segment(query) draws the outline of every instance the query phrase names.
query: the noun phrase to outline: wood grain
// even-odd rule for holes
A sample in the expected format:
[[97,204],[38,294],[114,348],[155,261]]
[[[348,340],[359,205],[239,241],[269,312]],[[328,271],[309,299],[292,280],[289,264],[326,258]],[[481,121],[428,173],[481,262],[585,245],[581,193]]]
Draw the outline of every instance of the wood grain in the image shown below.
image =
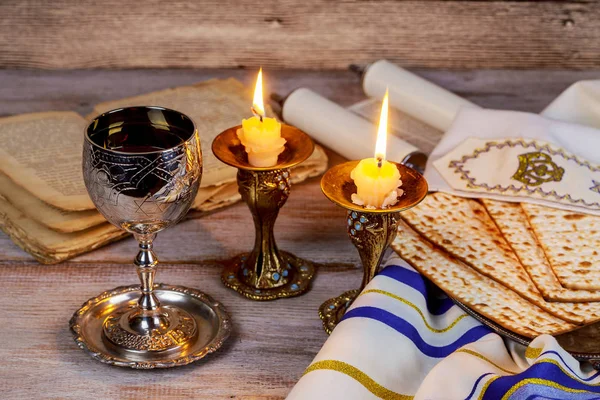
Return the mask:
[[229,312],[234,323],[232,335],[220,351],[197,363],[171,370],[153,371],[136,371],[108,366],[93,360],[76,346],[68,329],[69,318],[85,300],[111,287],[136,283],[137,278],[133,267],[113,264],[62,264],[49,268],[35,264],[3,265],[0,269],[0,305],[3,314],[0,334],[2,338],[0,372],[0,392],[5,399],[35,398],[112,399],[122,398],[199,399],[282,399],[299,378],[327,337],[321,326],[317,311],[319,305],[335,292],[358,286],[361,280],[354,269],[320,270],[310,294],[283,301],[258,303],[245,299],[223,286],[220,281],[220,268],[218,264],[205,262],[200,264],[168,265],[162,267],[157,276],[159,281],[200,288],[221,301]]
[[[318,307],[325,299],[359,286],[362,275],[358,255],[345,233],[345,211],[331,204],[320,192],[318,178],[295,187],[281,212],[275,230],[280,247],[317,262],[319,267],[312,290],[302,297],[263,303],[252,302],[225,288],[220,282],[218,261],[249,249],[254,241],[251,215],[244,204],[238,204],[198,220],[186,221],[160,234],[156,243],[156,251],[162,262],[157,275],[157,281],[200,288],[221,301],[228,309],[234,322],[233,335],[222,350],[201,362],[177,369],[161,371],[134,371],[105,366],[93,360],[76,347],[68,330],[69,317],[85,300],[115,286],[136,283],[137,279],[131,261],[137,245],[128,239],[58,265],[40,266],[0,233],[0,308],[2,312],[0,358],[0,397],[9,399],[26,398],[73,398],[250,399],[282,399],[301,375],[326,339],[317,314]],[[75,110],[83,114],[91,111],[91,104],[215,77],[235,76],[250,83],[254,74],[247,71],[214,70],[204,71],[179,70],[121,71],[22,71],[0,70],[0,112],[7,114],[51,110]],[[539,111],[561,91],[576,80],[598,77],[598,72],[536,71],[456,71],[416,70],[421,74],[483,106]],[[363,95],[357,78],[348,72],[318,72],[274,71],[271,75],[271,89],[285,93],[297,86],[307,86],[345,105],[361,100]],[[340,161],[340,157],[330,152],[332,164]]]
[[0,5],[0,66],[36,68],[112,68],[251,67],[316,69],[321,68],[346,68],[349,63],[365,63],[384,58],[409,66],[446,68],[596,68],[600,59],[600,7],[598,1],[396,1],[392,0],[374,1],[349,0],[345,1],[293,0],[272,1],[240,0],[209,1],[115,0],[98,1],[56,0],[50,4],[33,0],[4,0]]
[[[93,105],[101,102],[134,96],[166,88],[191,84],[208,79],[233,77],[251,86],[256,78],[256,70],[215,69],[203,70],[73,70],[49,71],[0,69],[0,116],[52,110],[73,110],[85,116],[92,111]],[[579,80],[600,78],[600,63],[595,70],[578,71],[562,70],[551,71],[543,70],[481,70],[455,71],[412,68],[411,71],[486,108],[510,109],[534,112],[539,112],[553,99],[571,84]],[[307,87],[342,105],[347,106],[364,99],[359,77],[348,71],[265,70],[265,94],[274,92],[285,95],[297,87]]]

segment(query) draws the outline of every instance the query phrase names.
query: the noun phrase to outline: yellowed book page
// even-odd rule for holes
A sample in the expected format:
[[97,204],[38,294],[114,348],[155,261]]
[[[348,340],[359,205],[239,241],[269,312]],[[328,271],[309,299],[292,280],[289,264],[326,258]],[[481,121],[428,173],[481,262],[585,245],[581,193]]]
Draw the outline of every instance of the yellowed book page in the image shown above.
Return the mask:
[[75,112],[46,112],[15,116],[0,119],[0,169],[17,184],[47,203],[64,210],[76,211],[94,209],[93,205],[84,186],[81,163],[83,138],[86,121]]
[[[35,257],[41,263],[50,264],[62,261],[92,250],[112,241],[117,240],[128,234],[107,223],[103,223],[88,229],[71,233],[57,232],[36,221],[17,208],[5,197],[0,194],[0,229],[10,236],[15,243]],[[200,189],[196,201],[195,209],[204,212],[215,210],[236,202],[240,199],[236,181],[223,185]],[[312,156],[304,163],[292,170],[292,182],[297,183],[310,177],[320,175],[327,167],[327,158],[322,148],[317,147]],[[51,207],[38,200],[42,206]],[[4,177],[8,183],[11,184],[10,180]],[[1,176],[0,174],[0,185],[2,185]]]
[[81,211],[65,211],[52,206],[44,202],[13,182],[8,176],[0,173],[0,195],[5,197],[7,201],[30,218],[55,231],[66,233],[81,231],[106,222],[106,220],[100,213],[95,210]]
[[220,133],[228,128],[241,124],[242,119],[252,116],[250,109],[252,101],[251,92],[240,82],[232,78],[225,80],[211,80],[194,85],[163,90],[129,98],[102,103],[95,106],[92,118],[97,115],[113,109],[131,106],[152,105],[174,109],[188,115],[195,123],[200,136],[203,155],[203,175],[200,187],[207,187],[235,181],[237,170],[220,162],[213,154],[211,150],[212,141]]
[[[219,209],[239,201],[241,197],[238,191],[238,187],[236,181],[231,183],[225,184],[220,187],[219,191],[212,196],[194,210],[204,212],[213,211]],[[198,214],[200,216],[204,214]]]
[[191,207],[191,209],[199,209],[202,205],[204,203],[213,196],[221,190],[225,186],[229,184],[225,184],[223,185],[217,185],[208,187],[200,188],[197,194]]
[[76,233],[61,233],[50,229],[29,218],[9,203],[4,197],[0,196],[0,229],[4,232],[19,246],[31,254],[39,261],[46,264],[56,263],[102,246],[127,235],[127,233],[107,223]]

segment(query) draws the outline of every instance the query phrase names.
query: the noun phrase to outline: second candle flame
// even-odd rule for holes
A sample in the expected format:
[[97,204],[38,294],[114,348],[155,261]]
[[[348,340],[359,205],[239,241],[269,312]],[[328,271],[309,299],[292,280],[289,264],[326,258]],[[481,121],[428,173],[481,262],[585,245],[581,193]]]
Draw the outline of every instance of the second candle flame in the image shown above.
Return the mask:
[[263,100],[262,68],[260,68],[259,71],[256,83],[254,94],[252,110],[254,114],[261,118],[265,117],[265,113]]
[[378,161],[378,166],[381,167],[382,163],[386,158],[386,144],[388,121],[388,90],[386,89],[385,95],[383,99],[379,123],[376,143],[375,150],[375,157]]

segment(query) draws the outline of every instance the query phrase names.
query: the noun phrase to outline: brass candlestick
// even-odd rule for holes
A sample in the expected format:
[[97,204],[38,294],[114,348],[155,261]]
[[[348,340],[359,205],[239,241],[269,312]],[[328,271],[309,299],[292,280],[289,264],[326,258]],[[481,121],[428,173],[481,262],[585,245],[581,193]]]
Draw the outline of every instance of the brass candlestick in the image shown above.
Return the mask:
[[308,135],[293,126],[282,124],[281,134],[286,141],[285,150],[279,155],[277,165],[270,167],[255,167],[249,164],[247,154],[236,133],[241,126],[237,126],[226,130],[216,137],[212,145],[213,152],[219,160],[238,169],[237,179],[239,192],[251,211],[255,227],[255,244],[252,252],[239,255],[226,262],[222,275],[222,282],[228,287],[253,300],[271,300],[299,295],[307,291],[315,270],[313,264],[297,257],[290,253],[278,250],[275,240],[273,230],[279,210],[285,203],[290,193],[290,168],[300,163],[309,157],[314,149],[314,144]]
[[339,296],[328,300],[319,307],[319,315],[322,320],[325,331],[329,334],[341,320],[346,311],[358,295],[373,278],[379,269],[385,251],[396,236],[399,213],[415,206],[425,198],[429,187],[423,176],[414,170],[401,164],[394,163],[400,172],[404,193],[396,204],[385,209],[369,209],[352,203],[350,196],[358,191],[349,173],[355,168],[359,161],[350,161],[333,167],[322,177],[321,186],[323,193],[333,202],[348,210],[347,219],[348,234],[352,242],[359,252],[363,268],[363,278],[360,288],[345,292]]

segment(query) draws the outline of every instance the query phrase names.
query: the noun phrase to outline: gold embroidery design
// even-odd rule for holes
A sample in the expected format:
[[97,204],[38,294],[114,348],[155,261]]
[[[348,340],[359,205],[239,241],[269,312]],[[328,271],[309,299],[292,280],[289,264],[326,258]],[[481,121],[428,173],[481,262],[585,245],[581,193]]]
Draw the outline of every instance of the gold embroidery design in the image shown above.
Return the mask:
[[559,167],[552,159],[551,156],[542,152],[532,152],[518,155],[519,165],[517,172],[511,178],[519,181],[528,186],[538,186],[547,182],[560,182],[564,174],[564,168]]
[[566,154],[562,149],[556,150],[547,145],[540,145],[534,141],[528,142],[522,139],[516,140],[507,140],[503,142],[490,141],[482,148],[476,149],[472,154],[463,156],[460,160],[450,161],[448,167],[454,170],[455,173],[459,174],[461,179],[466,180],[468,188],[480,188],[489,192],[493,192],[502,193],[511,192],[515,194],[537,194],[543,197],[550,197],[559,200],[564,200],[576,205],[580,205],[596,209],[600,208],[600,202],[587,202],[583,199],[575,199],[569,194],[559,195],[555,190],[545,191],[540,187],[528,187],[526,186],[518,187],[512,184],[507,186],[497,185],[489,185],[486,183],[476,183],[474,178],[469,175],[470,171],[464,169],[465,163],[471,159],[477,159],[481,154],[489,152],[493,148],[501,149],[507,147],[521,147],[525,149],[531,148],[539,152],[543,152],[552,156],[558,156],[567,161],[573,161],[578,165],[587,169],[592,172],[600,171],[600,166],[593,166],[588,161],[584,161],[573,155]]

